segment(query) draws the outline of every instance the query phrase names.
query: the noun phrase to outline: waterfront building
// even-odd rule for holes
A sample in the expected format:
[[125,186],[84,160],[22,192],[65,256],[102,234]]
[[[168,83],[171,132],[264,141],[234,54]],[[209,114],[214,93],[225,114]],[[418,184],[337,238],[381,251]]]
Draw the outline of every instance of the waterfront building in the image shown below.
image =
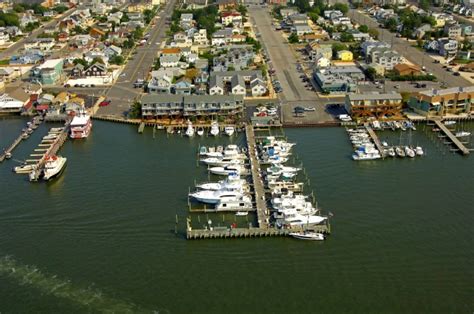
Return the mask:
[[444,117],[448,115],[468,115],[474,113],[474,86],[467,87],[457,87],[439,90],[428,90],[415,93],[409,100],[409,107],[417,113],[427,117]]
[[63,72],[63,59],[51,59],[46,61],[42,64],[32,69],[31,74],[31,79],[34,81],[38,81],[44,85],[49,85],[56,84],[59,80]]
[[363,93],[361,94],[356,94],[346,95],[345,104],[346,109],[353,119],[360,119],[375,118],[380,119],[394,117],[400,117],[402,109],[402,96],[398,93],[385,93],[381,94],[375,93]]
[[222,116],[234,116],[242,113],[244,105],[244,99],[243,95],[184,95],[169,95],[158,94],[154,95],[146,95],[141,98],[142,110],[142,117],[145,119],[151,119],[173,117],[187,117],[196,116],[200,117],[217,115]]

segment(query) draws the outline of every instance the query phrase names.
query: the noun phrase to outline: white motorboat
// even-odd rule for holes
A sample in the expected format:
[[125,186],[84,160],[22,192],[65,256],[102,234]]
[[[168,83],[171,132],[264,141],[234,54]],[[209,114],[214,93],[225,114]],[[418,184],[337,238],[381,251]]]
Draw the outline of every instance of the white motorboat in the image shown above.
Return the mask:
[[295,232],[289,233],[289,235],[295,238],[305,240],[319,241],[323,241],[325,240],[325,236],[321,233],[304,231],[302,232]]
[[242,192],[236,191],[219,190],[217,191],[204,190],[191,193],[188,195],[200,202],[210,204],[216,204],[239,200],[244,196]]
[[384,147],[388,147],[388,143],[386,141],[382,141],[382,146]]
[[89,115],[86,114],[82,112],[75,116],[74,117],[70,124],[70,138],[77,139],[87,138],[89,136],[92,126],[92,121]]
[[392,147],[391,146],[388,150],[388,155],[391,157],[395,157],[396,155],[395,149]]
[[280,175],[285,172],[288,173],[295,173],[295,174],[301,170],[301,168],[292,167],[286,166],[277,165],[273,165],[267,169],[267,173],[271,175]]
[[214,191],[226,189],[229,190],[246,190],[248,189],[248,185],[245,179],[241,179],[239,175],[236,173],[231,173],[225,180],[221,180],[217,182],[214,182],[204,183],[196,185],[196,188],[203,190],[214,190]]
[[422,147],[418,146],[415,148],[416,155],[420,156],[424,155],[424,151],[423,151]]
[[292,226],[300,226],[312,224],[319,224],[325,221],[328,218],[316,215],[305,215],[297,213],[292,213],[290,214],[285,214],[285,218],[277,219],[283,224],[284,224]]
[[43,179],[46,180],[50,180],[60,175],[66,164],[67,160],[67,158],[59,156],[50,156],[46,157],[46,161],[43,172]]
[[230,166],[220,167],[213,167],[209,168],[209,172],[213,174],[218,175],[226,176],[232,173],[235,173],[240,174],[243,172],[243,168],[239,165],[228,165]]
[[223,166],[232,165],[243,164],[245,160],[240,159],[236,159],[232,157],[210,157],[200,160],[204,163],[210,166]]
[[211,125],[210,134],[213,136],[218,136],[219,134],[219,126],[217,122],[212,122]]
[[199,136],[203,136],[204,134],[204,129],[203,128],[199,128],[197,131],[197,135]]
[[274,156],[270,156],[263,160],[263,162],[274,164],[274,165],[286,163],[288,160],[288,158],[284,157],[276,156],[278,155],[272,155]]
[[369,153],[357,152],[352,155],[352,159],[356,161],[373,160],[382,158],[380,157],[382,156],[378,153]]
[[235,130],[236,129],[232,126],[226,126],[224,129],[225,134],[229,136],[232,136],[234,134]]
[[191,122],[189,122],[185,134],[188,137],[193,137],[195,133],[195,129],[193,127]]
[[406,154],[403,148],[401,147],[396,147],[395,150],[397,156],[400,157],[405,157],[406,155]]
[[43,137],[43,140],[53,140],[57,138],[58,136],[57,134],[51,133],[53,134],[49,134]]
[[58,133],[63,131],[64,129],[63,127],[60,127],[56,128],[52,128],[51,127],[50,132]]
[[246,211],[239,211],[237,212],[236,212],[235,216],[247,216],[248,214],[248,212]]
[[447,126],[456,124],[456,121],[450,120],[449,121],[445,121],[444,124],[445,125]]
[[27,174],[34,170],[35,169],[35,165],[29,164],[26,164],[12,168],[15,173],[22,174]]
[[408,146],[407,146],[404,148],[405,152],[405,153],[408,157],[413,158],[417,155],[416,154],[415,151]]
[[466,137],[471,135],[471,133],[469,132],[463,131],[459,131],[461,132],[456,132],[455,135],[457,137]]

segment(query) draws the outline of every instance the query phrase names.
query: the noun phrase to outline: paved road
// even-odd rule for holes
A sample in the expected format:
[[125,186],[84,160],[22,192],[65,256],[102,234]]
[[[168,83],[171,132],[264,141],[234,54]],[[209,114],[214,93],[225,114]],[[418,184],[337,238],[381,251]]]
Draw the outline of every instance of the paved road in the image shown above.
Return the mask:
[[57,24],[63,19],[73,14],[77,9],[73,8],[56,17],[50,21],[45,24],[43,24],[37,29],[32,32],[30,36],[26,36],[19,40],[14,44],[0,53],[0,59],[4,59],[9,58],[17,52],[23,45],[25,41],[37,38],[38,35],[44,32],[44,29]]
[[166,34],[165,18],[171,16],[176,0],[171,0],[165,5],[164,9],[159,12],[155,18],[157,21],[154,27],[148,30],[150,37],[144,46],[136,48],[136,54],[132,55],[115,84],[110,88],[106,94],[108,99],[112,101],[109,106],[100,108],[98,112],[99,115],[115,115],[122,116],[128,111],[131,104],[141,96],[142,89],[133,89],[133,83],[139,78],[145,78],[152,66],[160,45]]
[[297,61],[288,44],[281,34],[273,29],[272,20],[267,8],[253,7],[249,12],[252,23],[255,25],[255,32],[261,34],[260,42],[261,41],[271,60],[270,66],[276,70],[276,75],[281,84],[283,89],[283,93],[279,95],[283,101],[313,100],[314,101],[318,100],[317,94],[311,91],[306,90],[300,78],[301,73],[296,70],[297,66]]
[[392,33],[385,29],[380,28],[376,20],[362,13],[357,10],[351,9],[349,13],[349,18],[359,24],[365,24],[372,28],[376,29],[380,32],[379,39],[392,44],[392,48],[411,62],[416,64],[425,66],[427,72],[432,73],[441,81],[445,82],[446,86],[450,87],[459,86],[471,86],[471,83],[460,76],[455,76],[451,74],[447,75],[441,64],[434,63],[434,60],[425,53],[411,46],[412,44],[405,39],[396,37],[394,33]]

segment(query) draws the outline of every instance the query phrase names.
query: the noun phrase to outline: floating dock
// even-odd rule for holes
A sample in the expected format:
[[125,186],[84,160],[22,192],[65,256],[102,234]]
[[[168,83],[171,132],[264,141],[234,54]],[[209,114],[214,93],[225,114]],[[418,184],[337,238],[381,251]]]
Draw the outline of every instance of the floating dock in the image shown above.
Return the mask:
[[470,154],[470,150],[466,147],[464,145],[440,120],[432,120],[441,131],[446,135],[462,154],[466,155]]
[[[7,155],[12,153],[12,152],[20,143],[23,139],[22,135],[23,135],[24,132],[22,131],[21,133],[8,148],[4,150],[4,151],[0,156],[0,162],[2,162],[5,160]],[[34,123],[38,126],[40,125],[42,121],[38,119],[39,120],[36,120],[36,116],[33,120],[33,124]],[[36,130],[36,126],[35,128],[32,128],[33,132]]]

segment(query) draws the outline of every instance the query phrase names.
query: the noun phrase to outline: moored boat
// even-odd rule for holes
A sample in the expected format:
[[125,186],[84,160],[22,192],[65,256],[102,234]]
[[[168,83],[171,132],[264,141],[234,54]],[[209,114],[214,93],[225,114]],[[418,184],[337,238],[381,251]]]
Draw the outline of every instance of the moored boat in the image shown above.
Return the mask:
[[234,134],[235,130],[236,129],[232,126],[226,126],[224,129],[225,134],[229,136],[232,136]]
[[59,156],[48,156],[47,158],[46,156],[46,161],[43,172],[43,179],[47,181],[52,179],[60,175],[64,168],[66,164],[67,160],[67,158]]
[[92,122],[90,116],[85,114],[86,113],[79,113],[78,115],[74,116],[74,117],[70,124],[70,138],[77,139],[87,138],[89,136],[92,126]]
[[218,123],[214,121],[214,122],[211,123],[210,135],[211,134],[213,136],[218,136],[219,134],[219,127]]
[[289,233],[289,235],[295,238],[304,240],[321,241],[325,240],[325,236],[321,233],[305,231],[303,232],[295,232]]
[[189,137],[193,137],[195,133],[195,131],[193,127],[191,121],[190,123],[189,121],[188,126],[186,130],[185,135]]

